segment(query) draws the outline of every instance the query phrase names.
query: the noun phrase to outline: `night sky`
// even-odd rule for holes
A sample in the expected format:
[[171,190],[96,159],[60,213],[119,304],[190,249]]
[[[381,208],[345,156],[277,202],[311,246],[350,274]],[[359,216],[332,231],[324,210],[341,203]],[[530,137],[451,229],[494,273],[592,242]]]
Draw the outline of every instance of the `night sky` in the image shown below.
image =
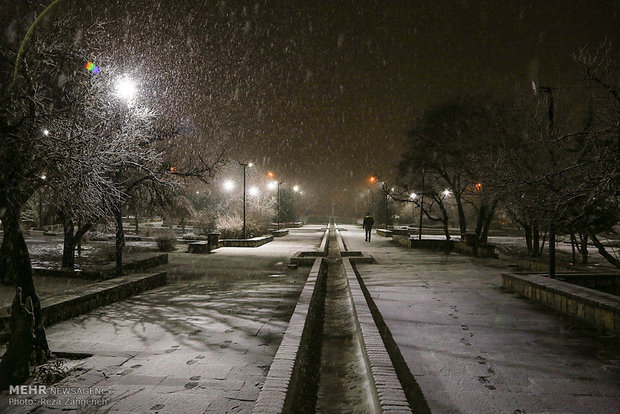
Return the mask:
[[[549,84],[566,81],[572,53],[584,45],[598,46],[606,37],[611,41],[616,61],[620,51],[620,1],[402,1],[136,1],[88,3],[93,16],[110,22],[108,44],[155,98],[168,114],[174,113],[200,130],[202,139],[196,145],[226,142],[230,146],[232,159],[252,160],[275,172],[284,181],[299,183],[317,203],[317,211],[328,205],[334,193],[342,206],[361,192],[370,173],[390,179],[404,147],[406,131],[426,107],[458,94],[483,93],[510,97],[516,85],[527,85],[533,80]],[[85,13],[84,2],[75,0],[80,13]]]

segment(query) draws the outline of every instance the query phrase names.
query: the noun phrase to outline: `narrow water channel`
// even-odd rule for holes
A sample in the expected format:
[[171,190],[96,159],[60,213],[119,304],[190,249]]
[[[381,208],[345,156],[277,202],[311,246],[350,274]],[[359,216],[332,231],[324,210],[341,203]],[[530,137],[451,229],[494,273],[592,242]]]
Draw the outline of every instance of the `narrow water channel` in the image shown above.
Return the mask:
[[360,343],[361,338],[356,325],[347,281],[333,228],[330,232],[330,239],[328,259],[330,261],[327,274],[325,304],[325,309],[319,383],[316,407],[316,413],[372,413],[377,412],[374,401],[367,368]]

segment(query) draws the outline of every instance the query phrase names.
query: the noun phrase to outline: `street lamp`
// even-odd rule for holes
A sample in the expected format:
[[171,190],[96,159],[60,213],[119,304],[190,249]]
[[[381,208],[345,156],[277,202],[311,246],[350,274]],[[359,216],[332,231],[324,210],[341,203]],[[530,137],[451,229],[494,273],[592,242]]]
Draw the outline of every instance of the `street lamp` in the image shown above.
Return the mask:
[[246,231],[246,168],[248,167],[252,167],[254,163],[245,163],[239,162],[239,163],[243,168],[243,238],[245,239],[247,238]]
[[[39,228],[42,228],[42,193],[41,186],[39,186],[38,191],[38,202],[39,222]],[[45,181],[47,176],[43,173],[40,177],[41,180]]]
[[[296,194],[295,197],[295,205],[296,221],[299,222],[298,202],[298,198]],[[301,194],[300,186],[298,185],[294,185],[293,188],[294,193],[297,194]]]
[[232,191],[234,188],[234,183],[231,181],[233,180],[227,180],[223,183],[223,187],[225,191]]
[[[533,80],[532,84],[533,90],[536,95],[539,93],[547,93],[548,113],[548,136],[550,140],[552,139],[554,127],[554,111],[553,92],[553,88],[548,86],[537,86]],[[555,230],[553,214],[549,218],[549,276],[554,279],[555,276]],[[552,162],[554,161],[552,151],[550,151],[550,157]]]
[[123,76],[116,81],[115,86],[115,92],[118,97],[124,100],[128,103],[132,101],[136,94],[137,90],[136,83],[131,78],[127,76]]

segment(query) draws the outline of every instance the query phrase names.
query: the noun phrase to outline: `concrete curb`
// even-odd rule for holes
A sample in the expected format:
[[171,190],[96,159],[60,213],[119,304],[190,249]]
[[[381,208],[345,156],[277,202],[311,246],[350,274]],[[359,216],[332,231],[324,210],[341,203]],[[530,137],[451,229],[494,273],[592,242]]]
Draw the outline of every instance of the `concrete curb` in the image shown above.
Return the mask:
[[582,320],[600,329],[620,334],[620,297],[536,274],[524,274],[502,273],[502,287],[550,307],[563,313]]
[[305,412],[300,405],[308,401],[308,397],[316,396],[316,381],[318,377],[318,364],[320,364],[320,346],[324,307],[326,262],[321,258],[317,258],[308,277],[286,331],[270,368],[266,379],[253,411],[258,414],[295,413]]
[[406,362],[393,338],[392,334],[370,294],[354,264],[351,265],[364,296],[369,309],[373,317],[374,323],[380,335],[403,390],[410,406],[416,414],[432,414],[421,389],[410,371]]
[[361,287],[358,281],[349,259],[343,258],[343,264],[348,281],[357,324],[362,337],[361,342],[373,384],[375,388],[379,406],[384,413],[412,413],[404,391],[402,387],[380,334]]

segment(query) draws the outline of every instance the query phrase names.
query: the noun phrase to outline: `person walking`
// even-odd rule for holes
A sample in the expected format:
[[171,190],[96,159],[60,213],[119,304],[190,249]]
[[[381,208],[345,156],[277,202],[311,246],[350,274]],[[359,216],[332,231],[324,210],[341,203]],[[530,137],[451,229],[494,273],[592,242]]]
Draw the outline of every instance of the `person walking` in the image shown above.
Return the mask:
[[371,237],[372,227],[374,224],[374,218],[369,214],[371,213],[367,213],[363,220],[363,227],[365,231],[365,239],[366,243],[371,241]]

